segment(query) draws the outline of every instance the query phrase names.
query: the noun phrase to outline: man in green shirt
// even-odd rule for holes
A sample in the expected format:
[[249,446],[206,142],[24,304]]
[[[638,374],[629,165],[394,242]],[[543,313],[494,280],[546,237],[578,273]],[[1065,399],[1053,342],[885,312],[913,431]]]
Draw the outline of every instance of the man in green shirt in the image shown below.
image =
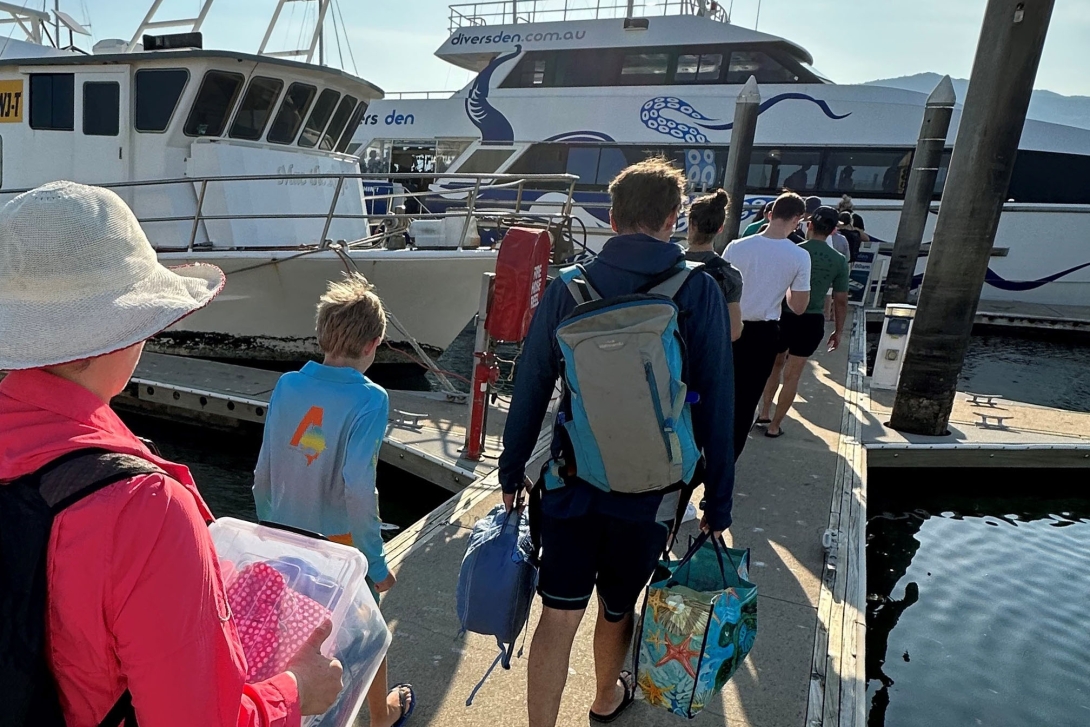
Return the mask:
[[747,237],[758,234],[764,226],[768,224],[769,219],[773,202],[767,202],[756,217],[754,221],[747,226],[740,237]]
[[[793,403],[801,375],[808,359],[816,350],[824,338],[824,292],[832,290],[835,327],[828,340],[828,351],[833,351],[839,346],[847,312],[849,281],[849,269],[847,259],[827,242],[830,234],[835,231],[838,221],[838,214],[833,208],[822,206],[813,213],[807,234],[807,241],[800,245],[811,256],[811,290],[810,303],[803,314],[797,315],[785,308],[780,319],[780,353],[764,391],[757,425],[767,425],[765,436],[775,439],[783,434],[782,423]],[[773,400],[782,380],[782,387],[772,415]]]

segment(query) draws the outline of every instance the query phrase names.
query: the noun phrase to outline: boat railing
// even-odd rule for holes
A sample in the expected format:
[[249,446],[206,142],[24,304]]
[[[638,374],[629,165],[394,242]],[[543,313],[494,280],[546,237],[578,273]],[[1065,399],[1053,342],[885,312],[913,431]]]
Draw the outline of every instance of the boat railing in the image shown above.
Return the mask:
[[[322,222],[321,233],[314,241],[300,241],[298,248],[331,248],[335,244],[327,237],[334,220],[353,220],[392,227],[392,231],[369,234],[355,240],[338,241],[337,248],[379,247],[391,236],[405,232],[409,221],[455,217],[464,221],[457,249],[462,249],[469,234],[471,221],[480,215],[502,218],[506,224],[534,223],[565,227],[570,223],[577,177],[570,174],[529,174],[525,175],[461,173],[307,173],[301,174],[232,175],[172,178],[99,184],[119,192],[185,184],[196,190],[195,212],[191,214],[148,216],[136,215],[142,226],[179,222],[189,225],[188,242],[183,251],[191,252],[198,248],[197,239],[202,223],[250,220],[313,220]],[[328,209],[310,212],[213,214],[205,211],[209,187],[215,185],[252,184],[262,182],[323,184],[334,188]],[[440,212],[405,213],[392,206],[395,201],[438,197],[459,203],[459,207]],[[362,214],[341,212],[337,210],[346,181],[360,180]],[[564,193],[562,199],[532,201],[523,194],[528,189],[538,189],[542,184]],[[499,207],[496,200],[482,199],[483,194],[498,190],[514,190],[514,200]],[[444,186],[416,191],[393,186],[399,182],[419,182],[422,177]],[[30,189],[11,189],[0,192],[5,199]],[[386,212],[373,212],[379,202],[385,202]],[[377,188],[391,191],[369,191]]]
[[684,15],[701,16],[722,22],[729,22],[729,16],[722,4],[711,0],[614,0],[485,0],[481,2],[450,5],[449,33],[463,28],[496,25],[637,17]]
[[440,99],[445,100],[450,98],[458,91],[452,90],[442,90],[438,91],[403,91],[385,92],[382,100],[427,100]]

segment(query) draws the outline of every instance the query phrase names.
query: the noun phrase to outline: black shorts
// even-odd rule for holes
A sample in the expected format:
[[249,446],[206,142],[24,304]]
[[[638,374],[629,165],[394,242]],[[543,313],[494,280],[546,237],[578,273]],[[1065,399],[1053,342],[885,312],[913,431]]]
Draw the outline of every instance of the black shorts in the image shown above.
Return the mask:
[[825,331],[825,319],[823,313],[805,313],[801,315],[797,315],[790,311],[784,310],[781,315],[780,324],[780,352],[786,352],[795,357],[808,358],[813,354],[824,339]]
[[648,583],[666,544],[669,529],[664,522],[636,522],[595,514],[574,518],[553,518],[543,514],[541,518],[541,539],[542,551],[538,590],[546,607],[561,610],[581,610],[586,608],[596,587],[606,620],[617,623],[633,611],[638,597]]

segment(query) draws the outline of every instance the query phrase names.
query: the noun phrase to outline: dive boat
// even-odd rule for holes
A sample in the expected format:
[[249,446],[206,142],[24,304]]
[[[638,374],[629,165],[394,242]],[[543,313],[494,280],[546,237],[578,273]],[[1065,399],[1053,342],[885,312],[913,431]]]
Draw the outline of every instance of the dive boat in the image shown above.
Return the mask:
[[[450,35],[434,55],[477,75],[457,93],[391,93],[370,105],[356,136],[367,172],[423,171],[526,174],[567,172],[577,176],[573,222],[591,250],[599,249],[609,235],[607,184],[622,167],[652,155],[665,155],[686,171],[693,193],[722,185],[736,98],[750,76],[757,80],[762,100],[748,176],[746,223],[755,209],[786,188],[836,206],[846,194],[865,219],[867,233],[880,243],[894,238],[927,94],[877,86],[836,84],[814,68],[811,53],[791,40],[733,25],[722,5],[704,0],[661,0],[656,4],[616,0],[511,0],[450,6]],[[1050,304],[1090,305],[1090,131],[1031,119],[1026,122],[982,298]],[[433,181],[426,204],[435,211],[465,198],[464,184]],[[961,113],[957,107],[934,193],[939,202]],[[544,186],[521,191],[521,201],[555,202],[560,192]],[[492,192],[488,204],[510,204],[511,192]],[[937,217],[933,213],[925,234],[925,250]]]

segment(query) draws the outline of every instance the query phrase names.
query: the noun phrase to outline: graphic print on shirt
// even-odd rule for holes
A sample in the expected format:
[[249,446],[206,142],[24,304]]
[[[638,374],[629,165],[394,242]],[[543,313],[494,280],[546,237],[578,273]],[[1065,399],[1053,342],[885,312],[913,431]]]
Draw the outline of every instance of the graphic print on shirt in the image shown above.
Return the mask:
[[300,422],[290,442],[290,446],[300,450],[306,458],[308,467],[314,462],[326,448],[324,433],[322,429],[324,410],[317,406],[312,406]]

